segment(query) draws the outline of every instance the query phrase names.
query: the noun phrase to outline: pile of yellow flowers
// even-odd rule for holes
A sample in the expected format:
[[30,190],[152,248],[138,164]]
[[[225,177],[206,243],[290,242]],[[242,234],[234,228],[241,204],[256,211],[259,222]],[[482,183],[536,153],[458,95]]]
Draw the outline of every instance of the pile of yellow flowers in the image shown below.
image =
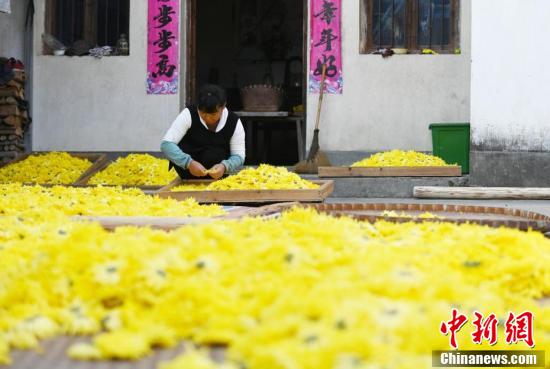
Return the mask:
[[84,172],[93,165],[89,160],[72,156],[65,152],[51,152],[49,153],[31,155],[22,161],[0,168],[0,183],[29,183],[52,184],[70,184],[76,182]]
[[148,154],[131,154],[123,158],[119,158],[103,170],[94,175],[88,182],[89,184],[141,186],[162,186],[168,184],[178,176],[174,170],[169,171],[169,162],[165,159],[156,158]]
[[410,167],[437,166],[450,166],[442,159],[435,156],[413,151],[392,150],[392,151],[374,154],[367,158],[361,160],[352,164],[352,167],[392,167],[394,166],[401,167],[405,166]]
[[185,217],[189,216],[206,217],[221,215],[226,212],[218,205],[200,205],[193,199],[178,201],[171,199],[163,199],[145,194],[138,189],[123,189],[119,187],[72,187],[56,186],[52,187],[30,186],[24,186],[20,184],[5,184],[0,186],[0,216],[16,216],[31,217],[35,219],[47,220],[55,216],[61,217],[78,215],[95,216],[174,216]]
[[172,191],[210,191],[233,190],[264,190],[287,189],[312,189],[319,188],[319,185],[301,178],[298,174],[289,171],[284,167],[277,167],[265,164],[261,164],[258,168],[247,168],[234,175],[228,177],[211,183],[207,185],[203,184],[186,184],[172,188]]
[[[440,322],[450,320],[453,307],[471,319],[457,335],[460,349],[509,349],[499,323],[499,342],[494,346],[472,344],[473,311],[505,319],[509,311],[520,313],[529,309],[534,315],[536,348],[545,349],[548,361],[550,352],[550,308],[535,301],[550,294],[550,242],[541,233],[444,223],[399,224],[383,221],[373,224],[319,214],[311,209],[294,209],[275,219],[246,219],[189,226],[170,232],[141,228],[121,228],[109,233],[96,224],[53,219],[32,224],[17,216],[0,217],[0,362],[8,362],[11,349],[37,349],[40,340],[61,335],[90,335],[92,341],[71,346],[67,355],[79,359],[137,359],[149,354],[156,347],[172,347],[184,338],[203,345],[216,343],[227,344],[227,365],[213,364],[203,353],[193,351],[159,367],[163,369],[233,368],[266,369],[382,368],[407,369],[431,367],[431,350],[449,350],[449,337],[439,333]],[[527,348],[522,341],[513,349]]]
[[209,183],[185,183],[171,188],[171,191],[175,191],[179,192],[186,191],[207,191],[209,186]]

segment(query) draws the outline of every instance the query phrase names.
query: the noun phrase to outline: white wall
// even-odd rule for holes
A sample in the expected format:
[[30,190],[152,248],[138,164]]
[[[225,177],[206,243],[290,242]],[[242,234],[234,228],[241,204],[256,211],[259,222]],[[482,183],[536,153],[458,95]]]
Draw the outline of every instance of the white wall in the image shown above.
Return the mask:
[[[430,123],[468,122],[470,109],[470,0],[461,0],[461,55],[397,55],[384,59],[379,55],[369,55],[359,54],[360,37],[359,32],[359,22],[360,0],[342,0],[343,69],[344,89],[343,95],[325,95],[322,108],[321,127],[321,147],[326,150],[347,151],[370,151],[394,149],[432,150],[431,134],[428,128]],[[318,98],[318,94],[308,94],[308,146],[313,128]]]
[[546,0],[474,0],[472,10],[472,92],[471,115],[474,148],[481,150],[513,151],[532,150],[550,151],[550,69],[547,64],[550,57],[550,43],[548,39],[550,32],[550,2]]
[[34,42],[34,120],[32,125],[33,133],[33,150],[104,151],[158,151],[163,134],[179,111],[180,95],[163,95],[155,96],[146,94],[146,52],[147,2],[142,0],[130,2],[130,56],[108,57],[97,59],[89,56],[75,57],[42,55],[41,35],[44,31],[44,22],[45,0],[35,0],[36,8]]
[[[383,59],[378,55],[359,55],[359,18],[360,0],[343,0],[343,41],[344,95],[325,95],[321,127],[321,144],[325,150],[381,150],[397,148],[423,150],[431,150],[431,136],[427,126],[433,122],[469,122],[470,80],[470,0],[463,0],[461,12],[461,55],[404,55]],[[157,150],[162,135],[178,112],[183,95],[165,96],[148,96],[145,92],[146,52],[146,24],[147,6],[145,1],[131,1],[130,39],[131,53],[130,57],[111,57],[98,60],[91,57],[60,57],[41,55],[42,47],[40,37],[44,29],[44,0],[36,0],[35,33],[33,150],[71,150],[104,151]],[[308,144],[314,122],[318,95],[308,94]]]
[[11,14],[0,12],[0,56],[5,57],[13,57],[22,60],[24,59],[24,26],[25,20],[26,0],[16,0],[11,2]]

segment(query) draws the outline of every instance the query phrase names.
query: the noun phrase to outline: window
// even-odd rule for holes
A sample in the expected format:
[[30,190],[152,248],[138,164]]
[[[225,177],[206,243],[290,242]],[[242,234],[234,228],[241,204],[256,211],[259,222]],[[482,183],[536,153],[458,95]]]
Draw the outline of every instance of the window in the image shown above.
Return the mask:
[[63,43],[66,47],[72,47],[76,41],[85,41],[90,47],[101,46],[115,46],[123,33],[128,37],[129,25],[129,0],[48,0],[46,11],[46,32],[51,34]]
[[368,53],[374,52],[384,48],[406,48],[411,52],[419,52],[426,47],[441,52],[453,53],[459,46],[459,0],[362,0],[361,23],[361,53]]

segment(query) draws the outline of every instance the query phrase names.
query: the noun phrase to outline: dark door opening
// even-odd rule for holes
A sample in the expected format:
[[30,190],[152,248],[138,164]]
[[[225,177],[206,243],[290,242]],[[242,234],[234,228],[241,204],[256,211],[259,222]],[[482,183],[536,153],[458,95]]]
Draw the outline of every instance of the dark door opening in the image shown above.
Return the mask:
[[[305,24],[304,14],[307,14],[307,0],[211,0],[207,1],[195,0],[188,0],[188,41],[186,97],[188,102],[194,101],[199,87],[207,82],[221,85],[227,92],[229,110],[240,111],[244,108],[240,91],[244,86],[263,84],[279,86],[285,93],[280,111],[287,112],[291,115],[301,114],[305,120],[305,79],[307,67],[305,53]],[[292,165],[298,161],[298,138],[295,121],[282,119],[274,121],[264,121],[240,117],[247,130],[247,157],[246,164],[256,164],[263,162],[279,165]]]

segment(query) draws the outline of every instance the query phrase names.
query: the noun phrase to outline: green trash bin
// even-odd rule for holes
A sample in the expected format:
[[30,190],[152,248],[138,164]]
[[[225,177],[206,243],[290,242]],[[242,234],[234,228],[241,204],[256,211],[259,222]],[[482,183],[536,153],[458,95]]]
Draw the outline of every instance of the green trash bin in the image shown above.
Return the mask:
[[432,132],[433,154],[436,156],[441,158],[451,165],[455,163],[462,166],[462,174],[469,173],[470,136],[470,123],[435,123],[428,126]]

